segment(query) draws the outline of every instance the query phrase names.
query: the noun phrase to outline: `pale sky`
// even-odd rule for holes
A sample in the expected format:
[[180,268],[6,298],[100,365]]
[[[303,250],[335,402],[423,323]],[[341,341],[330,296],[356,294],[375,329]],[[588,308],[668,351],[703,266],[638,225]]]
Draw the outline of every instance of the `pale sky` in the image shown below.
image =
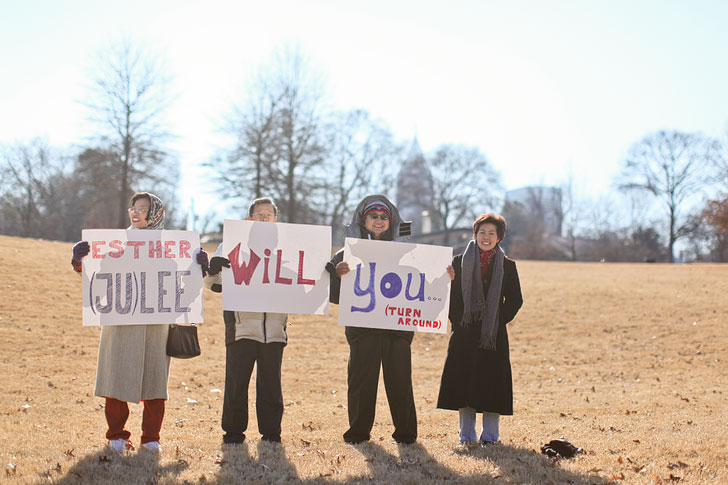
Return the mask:
[[425,153],[446,142],[478,146],[503,177],[507,190],[534,184],[562,184],[571,169],[582,195],[605,193],[632,143],[659,129],[676,129],[723,138],[728,130],[728,2],[656,0],[456,1],[337,1],[130,1],[125,2],[0,0],[0,145],[42,136],[59,148],[82,143],[91,132],[81,100],[86,96],[92,57],[111,42],[126,36],[166,57],[178,101],[168,113],[170,130],[179,138],[171,145],[180,156],[183,175],[180,200],[185,205],[191,196],[202,213],[215,206],[215,197],[196,186],[212,187],[199,165],[229,140],[217,131],[221,116],[228,112],[233,101],[242,99],[248,76],[280,46],[297,43],[315,67],[324,73],[331,104],[339,109],[362,108],[388,123],[398,140],[409,144],[415,132]]

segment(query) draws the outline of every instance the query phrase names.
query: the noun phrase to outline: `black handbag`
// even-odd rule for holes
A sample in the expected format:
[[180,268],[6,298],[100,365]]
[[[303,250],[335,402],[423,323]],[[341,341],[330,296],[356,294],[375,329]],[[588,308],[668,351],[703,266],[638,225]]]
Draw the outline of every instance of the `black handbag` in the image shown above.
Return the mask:
[[169,328],[166,350],[167,355],[175,358],[186,359],[199,356],[201,353],[197,331],[197,327],[194,324],[190,325],[181,325],[171,324]]

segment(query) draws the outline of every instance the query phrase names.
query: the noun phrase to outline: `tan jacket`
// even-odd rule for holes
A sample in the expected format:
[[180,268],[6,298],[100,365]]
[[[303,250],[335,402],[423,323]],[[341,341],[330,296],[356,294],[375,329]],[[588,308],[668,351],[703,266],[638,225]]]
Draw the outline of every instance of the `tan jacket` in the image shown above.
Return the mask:
[[102,327],[98,354],[95,396],[115,398],[122,401],[137,403],[141,400],[160,399],[168,399],[167,389],[170,365],[170,359],[166,354],[166,343],[169,329],[168,325],[123,325]]

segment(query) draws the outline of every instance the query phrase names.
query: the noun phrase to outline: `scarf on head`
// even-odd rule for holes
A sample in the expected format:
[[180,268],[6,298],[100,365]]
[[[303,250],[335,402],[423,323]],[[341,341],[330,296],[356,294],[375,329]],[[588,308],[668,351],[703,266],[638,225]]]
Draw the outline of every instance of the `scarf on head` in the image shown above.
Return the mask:
[[480,251],[475,240],[470,240],[462,259],[461,281],[464,310],[460,325],[466,328],[473,324],[480,324],[481,328],[479,347],[488,350],[495,350],[498,330],[498,314],[500,305],[503,274],[504,251],[497,244],[493,263],[495,264],[489,289],[484,302],[483,295],[483,283],[481,273]]
[[[150,199],[150,208],[147,217],[147,224],[141,229],[164,229],[165,210],[162,202],[160,198],[153,194],[147,193]],[[133,229],[130,225],[128,229]]]

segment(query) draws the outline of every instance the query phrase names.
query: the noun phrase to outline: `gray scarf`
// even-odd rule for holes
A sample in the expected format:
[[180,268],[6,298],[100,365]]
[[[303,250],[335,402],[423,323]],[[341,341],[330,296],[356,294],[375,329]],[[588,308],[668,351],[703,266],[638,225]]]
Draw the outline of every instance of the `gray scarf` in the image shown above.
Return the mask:
[[462,269],[461,273],[462,293],[464,308],[463,316],[460,325],[466,328],[470,325],[480,322],[481,328],[479,347],[488,350],[495,350],[498,330],[498,314],[500,305],[503,274],[504,250],[498,245],[493,263],[494,265],[491,282],[486,299],[483,302],[483,282],[481,276],[479,249],[475,240],[470,240],[462,259]]

